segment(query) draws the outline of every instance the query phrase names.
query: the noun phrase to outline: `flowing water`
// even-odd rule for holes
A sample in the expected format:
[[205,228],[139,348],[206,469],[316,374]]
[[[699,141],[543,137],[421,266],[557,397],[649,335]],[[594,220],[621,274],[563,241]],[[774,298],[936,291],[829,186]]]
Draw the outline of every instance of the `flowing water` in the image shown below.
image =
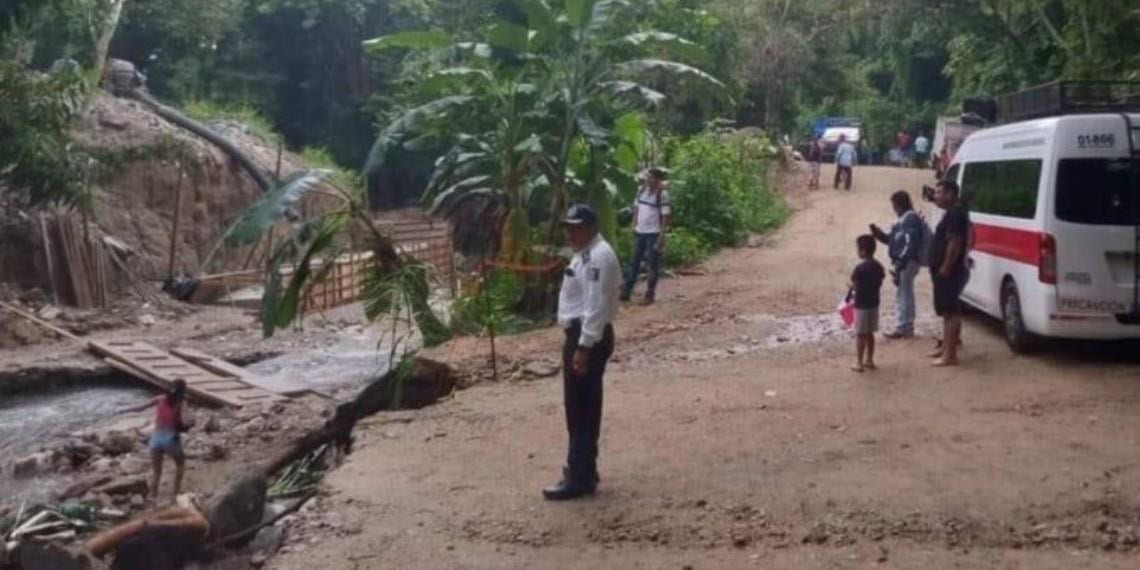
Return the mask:
[[[18,481],[11,479],[10,461],[60,441],[73,433],[100,427],[114,421],[119,410],[144,402],[154,392],[140,384],[102,384],[95,386],[75,386],[46,393],[0,397],[0,501],[25,498],[36,500],[45,498],[54,481],[39,479]],[[322,345],[290,350],[276,357],[250,365],[248,369],[262,376],[268,384],[295,387],[299,385],[330,394],[355,388],[387,371],[390,345],[382,345],[380,334],[374,328],[352,327],[339,333],[335,339]]]

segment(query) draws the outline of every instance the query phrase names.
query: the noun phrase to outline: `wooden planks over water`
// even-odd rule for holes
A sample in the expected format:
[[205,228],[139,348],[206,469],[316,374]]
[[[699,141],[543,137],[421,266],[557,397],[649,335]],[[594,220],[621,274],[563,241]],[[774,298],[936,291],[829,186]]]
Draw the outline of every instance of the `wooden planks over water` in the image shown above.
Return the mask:
[[278,400],[281,396],[263,388],[253,385],[242,375],[236,375],[219,367],[205,367],[147,343],[136,341],[93,341],[88,344],[90,350],[101,357],[111,366],[163,389],[168,389],[177,378],[186,381],[188,395],[201,401],[222,406],[240,407]]

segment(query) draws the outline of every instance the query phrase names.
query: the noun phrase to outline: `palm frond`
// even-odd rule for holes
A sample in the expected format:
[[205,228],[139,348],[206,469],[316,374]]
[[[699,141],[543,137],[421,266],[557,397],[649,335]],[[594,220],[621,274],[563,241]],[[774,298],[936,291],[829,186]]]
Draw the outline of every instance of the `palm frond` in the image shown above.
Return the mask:
[[722,89],[726,88],[723,83],[711,75],[695,67],[686,64],[660,59],[637,59],[618,64],[618,68],[621,72],[629,74],[641,74],[653,72],[667,73],[674,76],[695,78]]
[[397,48],[422,49],[429,49],[444,48],[450,46],[453,40],[449,35],[441,31],[422,31],[412,30],[379,37],[364,41],[363,45],[366,50],[374,52]]
[[371,176],[380,170],[384,165],[391,150],[401,144],[404,139],[412,133],[422,128],[429,119],[441,119],[453,109],[465,105],[473,100],[473,96],[459,95],[453,95],[440,98],[411,109],[392,122],[380,132],[368,155],[366,162],[362,171],[363,176]]
[[641,48],[655,48],[674,57],[678,57],[686,61],[695,62],[703,62],[706,58],[705,51],[699,45],[676,34],[652,30],[627,35],[620,40],[622,43]]
[[286,216],[301,200],[309,192],[316,188],[327,177],[334,173],[330,169],[305,169],[292,174],[279,183],[252,206],[242,213],[225,237],[226,244],[233,246],[251,244],[258,241],[267,230]]
[[662,93],[634,82],[630,81],[607,81],[599,84],[599,87],[613,95],[620,97],[634,100],[638,103],[654,107],[658,105],[666,99],[666,96]]

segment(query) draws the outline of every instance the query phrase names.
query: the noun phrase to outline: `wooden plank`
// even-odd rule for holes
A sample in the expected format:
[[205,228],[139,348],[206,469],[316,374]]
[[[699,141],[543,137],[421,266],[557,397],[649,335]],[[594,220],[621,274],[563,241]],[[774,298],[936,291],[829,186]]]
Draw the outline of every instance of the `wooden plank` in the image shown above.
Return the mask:
[[[170,383],[157,378],[146,372],[135,367],[128,363],[113,357],[105,357],[103,360],[113,367],[123,372],[140,379],[164,391],[170,390]],[[241,407],[242,403],[236,403],[228,398],[220,398],[209,394],[199,393],[195,391],[191,391],[188,386],[187,392],[191,398],[216,405]]]
[[0,307],[26,319],[34,324],[36,324],[71,340],[82,340],[72,333],[61,328],[46,322],[5,302],[0,301]]
[[265,391],[286,396],[295,396],[307,393],[314,393],[311,389],[299,385],[293,384],[280,390],[268,385],[266,380],[260,376],[230,362],[190,348],[175,348],[170,351],[176,355],[196,364],[209,371],[217,374],[239,378],[245,383]]
[[[186,368],[180,370],[186,374],[172,374],[168,371],[157,369],[151,364],[146,361],[138,361],[124,351],[122,345],[116,346],[90,341],[89,346],[92,351],[122,361],[143,374],[147,377],[162,381],[168,386],[175,378],[182,378],[187,381],[187,390],[190,395],[206,401],[237,407],[241,407],[243,402],[223,394],[216,393],[190,380],[196,379],[209,380],[233,380],[228,378],[215,375],[184,361]],[[145,343],[135,343],[130,347],[134,353],[147,352],[158,354],[163,354],[161,350]],[[175,356],[170,356],[171,360],[176,360]],[[191,377],[188,381],[184,376]]]

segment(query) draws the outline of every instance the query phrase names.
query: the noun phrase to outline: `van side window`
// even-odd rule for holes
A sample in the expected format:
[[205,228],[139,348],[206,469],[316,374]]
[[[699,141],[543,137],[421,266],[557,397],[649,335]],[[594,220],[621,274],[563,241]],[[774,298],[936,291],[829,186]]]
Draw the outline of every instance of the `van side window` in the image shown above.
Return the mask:
[[967,163],[961,185],[963,197],[972,212],[1027,219],[1034,219],[1042,165],[1042,160],[1020,160]]
[[1128,171],[1135,166],[1127,159],[1087,158],[1083,159],[1063,159],[1059,161],[1057,180],[1056,213],[1058,219],[1074,223],[1098,225],[1140,225],[1140,216],[1138,212],[1140,196],[1140,176],[1134,176]]

